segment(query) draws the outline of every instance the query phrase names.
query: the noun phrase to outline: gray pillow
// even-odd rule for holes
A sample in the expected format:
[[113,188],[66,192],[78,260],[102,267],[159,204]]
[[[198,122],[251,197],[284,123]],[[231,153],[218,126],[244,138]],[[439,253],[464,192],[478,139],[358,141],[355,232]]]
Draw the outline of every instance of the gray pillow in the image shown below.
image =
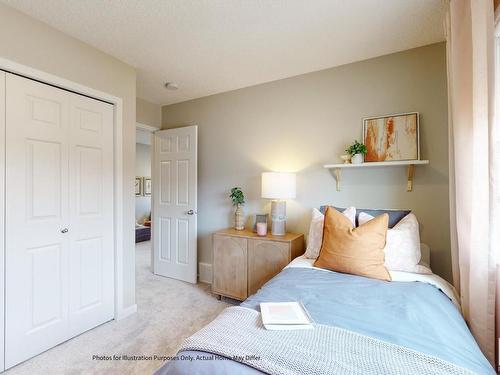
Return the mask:
[[[388,228],[392,228],[402,219],[412,211],[410,210],[399,210],[377,209],[362,209],[356,208],[356,225],[359,225],[358,221],[358,217],[360,212],[364,212],[374,217],[378,216],[386,212],[389,216],[389,223]],[[325,213],[327,205],[322,205],[320,208],[321,213]],[[344,212],[345,208],[341,208],[330,206],[334,208],[340,212]]]

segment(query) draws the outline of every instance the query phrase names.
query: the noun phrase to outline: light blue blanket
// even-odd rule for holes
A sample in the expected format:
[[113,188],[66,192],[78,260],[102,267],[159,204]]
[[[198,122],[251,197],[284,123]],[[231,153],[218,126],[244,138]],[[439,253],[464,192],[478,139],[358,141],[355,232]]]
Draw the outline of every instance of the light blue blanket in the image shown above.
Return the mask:
[[[287,268],[262,287],[257,293],[246,300],[241,306],[258,310],[261,302],[302,301],[315,322],[328,325],[336,326],[435,356],[481,374],[495,374],[494,370],[481,352],[460,313],[447,296],[435,287],[422,282],[387,282],[351,275],[304,268]],[[237,362],[226,360],[182,360],[178,359],[167,363],[156,372],[160,375],[185,374],[258,374],[258,371]],[[208,355],[206,353],[190,351],[178,353],[184,356]]]

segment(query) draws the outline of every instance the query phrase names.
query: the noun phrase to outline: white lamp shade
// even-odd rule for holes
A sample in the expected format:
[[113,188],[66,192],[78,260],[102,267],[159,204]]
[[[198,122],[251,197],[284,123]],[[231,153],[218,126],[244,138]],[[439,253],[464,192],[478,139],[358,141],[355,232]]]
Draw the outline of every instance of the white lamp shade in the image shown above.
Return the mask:
[[275,172],[266,172],[262,174],[262,198],[273,199],[292,199],[296,197],[296,177],[295,173]]

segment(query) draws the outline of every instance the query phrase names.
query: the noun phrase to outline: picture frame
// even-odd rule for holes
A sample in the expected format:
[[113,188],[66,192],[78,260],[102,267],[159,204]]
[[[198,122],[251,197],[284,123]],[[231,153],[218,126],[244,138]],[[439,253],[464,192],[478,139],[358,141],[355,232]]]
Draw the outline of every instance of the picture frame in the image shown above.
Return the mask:
[[151,196],[152,192],[152,186],[151,177],[143,177],[143,195],[146,196]]
[[367,152],[364,159],[365,162],[388,162],[397,161],[420,160],[419,112],[409,112],[364,118],[363,121],[362,133],[363,144],[367,147]]
[[135,196],[142,196],[143,192],[143,181],[142,177],[135,177]]
[[260,222],[268,224],[269,220],[269,214],[265,213],[267,214],[255,214],[254,216],[254,220],[253,231],[256,232],[257,232],[257,223],[261,223]]

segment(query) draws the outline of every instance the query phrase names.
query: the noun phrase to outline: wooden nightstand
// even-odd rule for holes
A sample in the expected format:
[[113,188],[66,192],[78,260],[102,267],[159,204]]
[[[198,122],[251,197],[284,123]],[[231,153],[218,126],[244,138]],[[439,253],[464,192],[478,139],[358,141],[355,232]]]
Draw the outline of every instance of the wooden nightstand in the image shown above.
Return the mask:
[[213,234],[213,271],[212,292],[221,296],[226,296],[239,300],[243,300],[254,293],[265,283],[281,271],[291,260],[304,253],[304,234],[288,233],[283,236],[277,236],[269,235],[262,237],[249,230],[238,231],[234,229],[226,229]]

